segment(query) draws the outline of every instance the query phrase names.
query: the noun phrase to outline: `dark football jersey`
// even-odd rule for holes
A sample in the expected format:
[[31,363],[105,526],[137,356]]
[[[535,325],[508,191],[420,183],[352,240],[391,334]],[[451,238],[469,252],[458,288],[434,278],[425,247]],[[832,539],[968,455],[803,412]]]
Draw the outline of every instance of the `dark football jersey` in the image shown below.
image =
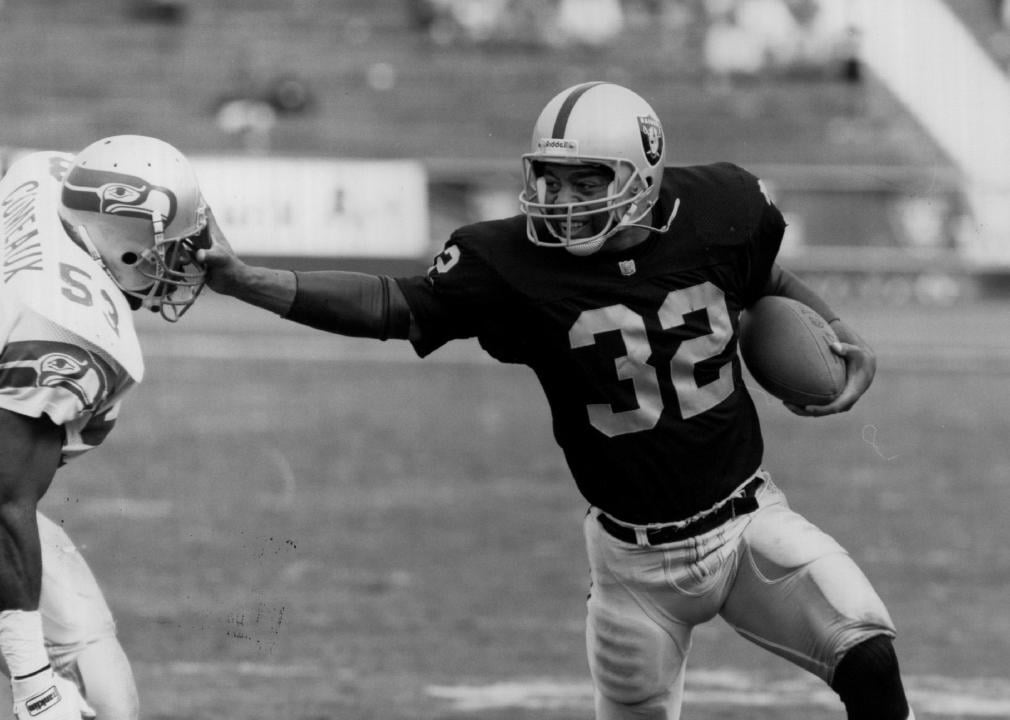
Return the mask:
[[500,361],[527,364],[537,375],[550,405],[554,435],[586,500],[618,518],[633,523],[671,522],[696,514],[724,498],[760,466],[763,449],[757,413],[742,380],[737,347],[739,313],[761,296],[786,225],[754,176],[730,163],[666,169],[654,220],[660,226],[677,208],[671,226],[630,250],[579,257],[562,249],[537,247],[527,239],[525,216],[473,224],[455,231],[425,277],[397,279],[409,303],[419,335],[413,346],[422,357],[452,339],[476,337],[487,352]]

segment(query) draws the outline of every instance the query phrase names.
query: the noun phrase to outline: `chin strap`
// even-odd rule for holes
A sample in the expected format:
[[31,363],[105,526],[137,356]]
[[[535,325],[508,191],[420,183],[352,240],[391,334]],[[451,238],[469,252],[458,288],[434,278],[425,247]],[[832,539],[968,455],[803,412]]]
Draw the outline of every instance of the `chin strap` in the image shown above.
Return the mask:
[[[634,227],[648,230],[654,232],[664,233],[668,231],[672,225],[674,219],[678,213],[680,205],[680,199],[676,198],[673,208],[664,225],[658,228],[653,226],[641,223],[626,223],[622,222],[618,224],[621,229]],[[635,207],[633,204],[629,209],[625,216],[631,216],[634,212]]]
[[109,270],[90,237],[84,225],[76,226],[76,230],[81,243],[90,256],[101,268],[104,271],[111,276]]
[[[160,313],[168,321],[168,317],[163,311],[163,307],[168,307],[161,303],[162,296],[157,294],[159,289],[160,282],[155,281],[150,287],[142,303],[154,313]],[[152,226],[154,243],[149,252],[153,252],[155,256],[159,256],[159,246],[164,240],[164,220],[162,215],[156,211],[152,213]],[[180,315],[176,314],[175,320],[169,320],[172,322],[176,321]],[[161,263],[155,263],[156,269]],[[157,270],[160,275],[161,270]]]
[[154,247],[156,248],[164,241],[164,218],[159,212],[152,212],[152,220],[154,240]]

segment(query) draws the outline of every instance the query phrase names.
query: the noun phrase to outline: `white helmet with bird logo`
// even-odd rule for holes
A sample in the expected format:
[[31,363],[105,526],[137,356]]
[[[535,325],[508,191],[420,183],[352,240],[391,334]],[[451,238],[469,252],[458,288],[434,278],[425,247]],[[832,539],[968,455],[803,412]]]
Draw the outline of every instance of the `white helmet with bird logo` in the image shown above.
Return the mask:
[[175,321],[192,305],[204,284],[205,271],[195,258],[196,250],[206,244],[207,209],[194,172],[183,154],[167,142],[146,136],[121,135],[105,138],[89,145],[76,156],[62,182],[59,214],[69,234],[104,268],[135,308],[144,307],[161,313],[166,320]]

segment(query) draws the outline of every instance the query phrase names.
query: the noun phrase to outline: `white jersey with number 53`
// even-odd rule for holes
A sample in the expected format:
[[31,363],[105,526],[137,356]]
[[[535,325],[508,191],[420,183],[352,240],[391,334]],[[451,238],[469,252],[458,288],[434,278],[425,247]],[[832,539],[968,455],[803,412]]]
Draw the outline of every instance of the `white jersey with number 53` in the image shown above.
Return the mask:
[[99,445],[114,425],[122,395],[143,377],[144,365],[130,310],[126,299],[102,268],[66,234],[58,214],[61,180],[73,156],[54,152],[39,152],[17,160],[0,182],[0,408],[34,417],[45,414],[64,429],[63,461]]

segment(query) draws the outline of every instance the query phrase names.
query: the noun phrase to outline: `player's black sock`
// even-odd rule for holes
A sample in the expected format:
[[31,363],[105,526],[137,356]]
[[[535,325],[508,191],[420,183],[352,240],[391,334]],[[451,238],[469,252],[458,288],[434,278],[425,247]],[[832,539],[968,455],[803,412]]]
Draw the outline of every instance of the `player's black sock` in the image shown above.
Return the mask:
[[846,708],[848,720],[906,720],[909,710],[892,641],[888,636],[877,635],[855,646],[846,653],[836,669],[832,687],[840,696]]

